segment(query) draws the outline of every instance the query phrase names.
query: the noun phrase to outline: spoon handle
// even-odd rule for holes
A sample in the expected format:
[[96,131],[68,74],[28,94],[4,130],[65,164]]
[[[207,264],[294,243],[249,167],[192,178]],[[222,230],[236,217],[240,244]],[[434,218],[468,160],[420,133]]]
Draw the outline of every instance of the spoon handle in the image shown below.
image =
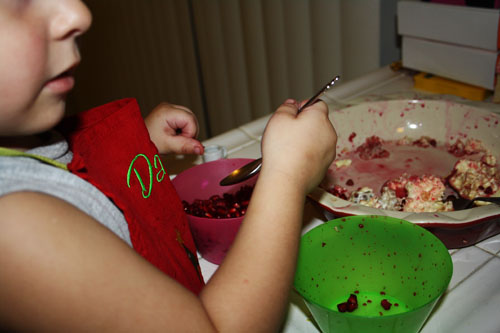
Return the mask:
[[340,77],[338,76],[337,76],[334,78],[326,84],[312,97],[301,107],[299,108],[298,113],[299,113],[305,108],[315,103],[323,93],[330,89]]

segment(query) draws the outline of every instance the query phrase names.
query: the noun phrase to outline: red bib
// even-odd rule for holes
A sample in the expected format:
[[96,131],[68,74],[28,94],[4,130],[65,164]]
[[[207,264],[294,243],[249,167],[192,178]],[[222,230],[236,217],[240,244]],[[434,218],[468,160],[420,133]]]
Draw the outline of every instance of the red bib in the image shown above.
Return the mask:
[[116,101],[82,113],[64,124],[73,126],[68,137],[70,147],[74,154],[74,158],[68,167],[71,172],[91,183],[108,196],[123,213],[128,224],[131,240],[135,250],[151,263],[195,293],[199,293],[204,284],[201,275],[195,247],[182,204],[160,159],[157,148],[150,139],[136,100],[131,98]]

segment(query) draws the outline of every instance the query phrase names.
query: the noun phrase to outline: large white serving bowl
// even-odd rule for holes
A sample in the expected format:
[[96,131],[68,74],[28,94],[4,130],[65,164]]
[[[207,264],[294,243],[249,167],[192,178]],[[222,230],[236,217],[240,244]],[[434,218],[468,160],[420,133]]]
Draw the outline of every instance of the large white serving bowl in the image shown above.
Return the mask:
[[[422,136],[429,136],[441,143],[454,142],[458,137],[479,139],[500,162],[500,115],[487,110],[446,100],[390,100],[364,103],[331,112],[330,118],[336,129],[338,136],[337,153],[346,148],[350,150],[362,144],[368,136],[376,135],[385,140],[393,140],[407,136],[413,139],[417,139]],[[318,187],[310,194],[310,198],[323,207],[328,218],[355,215],[385,215],[410,221],[428,229],[443,241],[448,248],[458,248],[471,245],[500,232],[500,207],[493,204],[460,211],[432,213],[418,213],[384,210],[364,206],[341,199]],[[357,135],[353,138],[348,136],[353,132]]]

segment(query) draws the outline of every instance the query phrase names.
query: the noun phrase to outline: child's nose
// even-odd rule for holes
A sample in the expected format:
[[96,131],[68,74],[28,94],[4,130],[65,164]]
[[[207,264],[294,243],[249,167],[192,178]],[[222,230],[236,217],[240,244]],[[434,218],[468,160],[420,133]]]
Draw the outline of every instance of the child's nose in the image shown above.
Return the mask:
[[52,36],[56,39],[62,39],[70,37],[75,37],[84,33],[89,29],[92,21],[92,16],[90,11],[81,0],[59,0],[57,5],[58,9],[57,15],[53,19],[51,24]]

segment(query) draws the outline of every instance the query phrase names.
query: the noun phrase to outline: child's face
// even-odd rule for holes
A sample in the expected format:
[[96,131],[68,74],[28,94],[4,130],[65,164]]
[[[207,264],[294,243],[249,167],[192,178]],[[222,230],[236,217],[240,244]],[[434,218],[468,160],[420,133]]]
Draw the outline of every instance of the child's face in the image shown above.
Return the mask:
[[74,80],[71,71],[80,61],[80,55],[74,39],[89,28],[91,21],[90,12],[80,0],[0,0],[0,136],[27,135],[44,131],[53,127],[64,115],[66,94],[73,88]]

